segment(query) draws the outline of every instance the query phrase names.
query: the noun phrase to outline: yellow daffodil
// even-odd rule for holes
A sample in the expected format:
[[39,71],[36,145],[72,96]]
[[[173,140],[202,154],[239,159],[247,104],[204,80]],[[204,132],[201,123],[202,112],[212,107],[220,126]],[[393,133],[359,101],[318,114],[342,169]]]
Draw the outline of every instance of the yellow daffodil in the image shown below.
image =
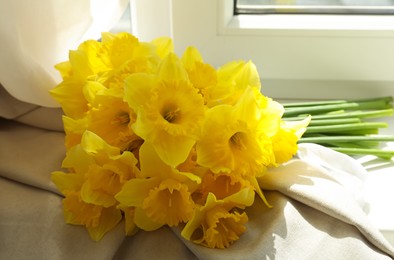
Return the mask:
[[50,90],[50,93],[55,100],[60,104],[63,110],[64,114],[74,119],[79,119],[85,116],[89,108],[88,102],[84,96],[83,91],[83,86],[85,83],[84,81],[71,78],[63,81],[58,85],[54,89]]
[[234,241],[239,239],[240,235],[246,230],[245,225],[248,219],[245,213],[239,214],[234,208],[238,208],[242,209],[253,204],[254,198],[254,191],[250,188],[245,188],[221,200],[217,200],[213,193],[209,193],[205,205],[197,208],[196,209],[192,219],[185,226],[181,233],[183,237],[196,243],[213,248],[223,248],[227,247]]
[[139,229],[136,225],[134,221],[135,213],[135,208],[133,207],[128,207],[120,204],[116,207],[119,209],[123,212],[125,223],[125,233],[127,236],[131,236],[135,234]]
[[138,39],[129,33],[123,32],[116,34],[106,32],[102,34],[102,45],[98,53],[98,55],[103,62],[106,66],[112,69],[117,69],[122,67],[122,66],[130,61],[147,60],[153,59],[151,60],[157,61],[160,56],[155,56],[155,48],[153,44],[140,43]]
[[153,145],[160,158],[167,164],[174,167],[185,161],[200,134],[200,128],[204,118],[205,110],[202,97],[197,91],[188,81],[187,74],[179,60],[174,54],[170,54],[165,58],[160,66],[157,77],[145,74],[135,74],[127,78],[125,88],[125,99],[129,105],[137,114],[136,122],[132,124],[132,128],[137,135]]
[[255,99],[252,88],[248,88],[244,94],[245,98],[241,98],[235,106],[227,105],[219,105],[212,108],[208,111],[203,128],[203,134],[197,145],[197,162],[201,165],[210,168],[214,173],[223,172],[238,172],[245,175],[253,176],[257,175],[274,160],[271,141],[259,127],[259,115],[260,111]]
[[210,101],[207,105],[210,107],[221,104],[228,104],[232,105],[236,103],[238,99],[248,87],[252,87],[260,90],[261,86],[260,79],[255,65],[251,62],[236,61],[228,63],[217,69],[217,85],[210,90]]
[[121,218],[120,210],[116,209],[117,202],[114,197],[121,189],[124,183],[138,174],[138,169],[136,168],[137,160],[131,152],[126,151],[122,153],[118,148],[109,145],[97,135],[91,132],[87,131],[82,135],[81,143],[71,148],[68,152],[62,166],[71,170],[71,173],[53,172],[52,179],[64,196],[64,211],[66,222],[68,223],[86,226],[93,239],[99,239],[119,222]]
[[66,116],[62,116],[63,125],[65,133],[65,146],[68,150],[69,149],[78,144],[81,142],[81,139],[84,132],[87,128],[88,122],[87,124],[87,119],[88,118],[84,117],[80,119],[74,119],[70,117]]
[[201,185],[200,189],[202,194],[205,199],[208,195],[210,193],[214,194],[217,199],[222,199],[240,191],[242,189],[246,187],[253,187],[245,179],[241,177],[237,174],[229,174],[225,173],[215,174],[210,171],[203,176]]
[[280,127],[276,134],[272,138],[273,145],[273,149],[275,156],[275,160],[277,164],[283,163],[291,159],[295,155],[298,150],[298,146],[297,143],[299,139],[305,131],[307,126],[310,123],[310,116],[303,120],[291,122],[282,122]]
[[103,59],[98,55],[101,51],[102,45],[100,42],[93,40],[88,40],[79,45],[77,50],[69,52],[69,61],[70,61],[73,73],[73,77],[80,79],[85,79],[91,76],[99,74],[105,72],[110,68],[103,62]]
[[131,124],[135,121],[135,114],[123,100],[123,90],[119,89],[105,89],[105,90],[98,92],[95,99],[94,105],[87,117],[88,123],[88,129],[101,137],[109,144],[120,148],[120,150],[127,150],[138,140],[142,139],[136,135],[131,128]]
[[160,58],[162,59],[166,57],[166,56],[174,51],[174,48],[172,39],[167,37],[160,37],[151,41],[151,44],[155,46],[155,51]]
[[119,149],[108,144],[98,136],[92,133],[87,131],[82,138],[81,146],[86,152],[94,158],[95,164],[90,165],[88,171],[85,175],[85,182],[82,186],[81,191],[81,197],[86,202],[107,207],[115,205],[117,203],[114,197],[121,189],[124,183],[138,174],[138,169],[136,168],[137,160],[131,152],[126,151],[121,153]]
[[104,235],[113,228],[120,222],[122,217],[121,212],[114,207],[107,208],[99,206],[92,204],[86,203],[82,201],[78,193],[71,193],[63,200],[64,212],[66,223],[77,225],[84,225],[87,229],[91,238],[96,241],[101,240]]
[[206,213],[206,227],[203,228],[205,235],[201,243],[206,246],[212,248],[224,248],[228,247],[235,241],[239,239],[241,234],[246,231],[245,223],[246,225],[248,218],[245,212],[240,213],[236,211],[230,212],[224,209],[219,207],[215,207]]
[[198,89],[199,93],[203,96],[205,104],[211,104],[211,92],[213,92],[216,87],[217,83],[217,74],[216,69],[209,64],[205,63],[204,62],[200,54],[196,48],[192,47],[188,47],[184,53],[182,57],[182,61],[188,74],[190,81],[194,87]]
[[182,222],[186,222],[191,218],[194,208],[194,203],[191,197],[191,193],[196,189],[197,185],[201,180],[197,177],[190,173],[183,173],[165,164],[159,157],[150,143],[145,143],[141,146],[140,153],[140,161],[141,173],[139,178],[129,180],[115,197],[121,204],[130,207],[135,207],[135,222],[138,227],[145,230],[154,230],[166,224],[170,226],[175,226]]

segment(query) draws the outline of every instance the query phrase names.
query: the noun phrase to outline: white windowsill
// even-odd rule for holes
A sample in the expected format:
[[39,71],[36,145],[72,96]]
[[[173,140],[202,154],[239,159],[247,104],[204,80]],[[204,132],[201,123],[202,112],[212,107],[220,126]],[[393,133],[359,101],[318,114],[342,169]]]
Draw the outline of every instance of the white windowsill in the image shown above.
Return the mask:
[[[394,203],[392,203],[392,198],[394,198],[394,190],[393,186],[394,182],[394,158],[389,161],[376,158],[372,156],[363,156],[357,160],[368,170],[368,176],[365,183],[365,195],[366,199],[370,204],[368,215],[372,222],[382,233],[390,243],[394,246]],[[389,118],[385,118],[384,120],[389,123],[389,128],[380,130],[380,133],[385,134],[394,134],[394,117]],[[391,142],[381,149],[387,149],[394,150],[394,142]]]

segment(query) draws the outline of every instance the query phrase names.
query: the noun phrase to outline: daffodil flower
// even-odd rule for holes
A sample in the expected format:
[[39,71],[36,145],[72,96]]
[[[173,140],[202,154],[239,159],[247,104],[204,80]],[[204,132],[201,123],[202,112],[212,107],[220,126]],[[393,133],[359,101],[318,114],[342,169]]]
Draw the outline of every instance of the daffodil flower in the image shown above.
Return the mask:
[[185,51],[182,57],[182,62],[188,74],[189,79],[193,86],[198,89],[199,93],[203,96],[204,100],[204,104],[211,104],[212,93],[215,89],[218,81],[217,77],[217,73],[216,69],[209,64],[204,62],[200,54],[196,48],[192,47],[188,47]]
[[272,137],[272,141],[275,145],[273,147],[273,151],[275,155],[275,160],[276,164],[280,164],[285,162],[291,159],[298,151],[298,147],[297,143],[300,138],[305,131],[312,117],[309,116],[304,119],[299,121],[288,122],[282,121],[279,129],[276,134]]
[[255,88],[260,91],[261,85],[259,75],[257,71],[256,67],[251,61],[247,62],[241,61],[233,61],[235,62],[230,62],[217,69],[217,85],[210,90],[210,101],[207,105],[208,107],[212,107],[216,105],[224,104],[228,104],[232,105],[236,103],[238,99],[242,96],[245,90],[249,87]]
[[252,186],[246,179],[241,177],[239,174],[229,173],[222,173],[216,174],[210,171],[208,171],[203,177],[199,192],[201,192],[205,200],[210,193],[214,194],[216,198],[220,200],[238,192],[242,189],[246,187],[252,188]]
[[85,226],[87,229],[91,238],[96,241],[100,241],[106,233],[111,230],[121,221],[122,217],[120,210],[113,206],[108,208],[84,202],[78,193],[71,193],[63,199],[64,215],[67,224],[81,225]]
[[246,230],[245,225],[248,220],[246,213],[238,213],[237,208],[242,209],[253,204],[254,198],[254,191],[250,188],[245,188],[221,200],[218,200],[213,193],[209,193],[205,205],[197,208],[191,220],[186,224],[181,233],[183,237],[196,243],[212,248],[224,248],[229,246],[230,244],[239,239],[240,235]]
[[205,113],[205,108],[202,97],[190,83],[186,71],[177,57],[173,54],[169,54],[162,62],[156,76],[145,74],[134,74],[126,79],[125,92],[125,99],[129,105],[137,114],[136,121],[132,125],[133,131],[147,142],[152,144],[160,158],[168,165],[175,167],[185,161],[200,134],[200,128],[204,119]]
[[140,149],[140,162],[141,172],[139,177],[132,179],[125,183],[121,191],[114,197],[123,205],[129,207],[135,207],[134,223],[140,228],[144,230],[154,230],[166,224],[170,226],[175,226],[182,222],[186,222],[191,218],[195,206],[190,194],[197,188],[200,178],[190,173],[181,172],[164,163],[155,151],[153,146],[148,143],[144,143]]
[[105,89],[96,94],[94,105],[87,116],[88,124],[87,129],[98,135],[108,143],[113,146],[118,147],[123,151],[132,149],[136,143],[141,144],[142,139],[135,134],[131,129],[131,125],[135,120],[136,115],[123,100],[123,89]]
[[197,162],[201,165],[210,169],[215,173],[224,172],[228,173],[233,172],[237,172],[244,175],[253,176],[257,175],[274,160],[271,141],[261,127],[260,120],[260,109],[255,98],[255,93],[252,88],[248,88],[235,106],[227,105],[219,105],[209,109],[203,127],[203,133],[201,138],[197,144]]
[[114,198],[115,194],[119,192],[124,183],[135,176],[139,171],[136,167],[137,161],[133,154],[127,151],[121,153],[120,149],[109,145],[97,135],[86,130],[81,139],[81,143],[71,148],[67,153],[62,166],[71,170],[71,173],[64,173],[59,171],[52,174],[52,180],[63,194],[65,197],[63,201],[64,209],[64,215],[67,223],[82,225],[86,226],[93,239],[98,240],[116,224],[121,220],[121,212],[116,207],[118,203]]

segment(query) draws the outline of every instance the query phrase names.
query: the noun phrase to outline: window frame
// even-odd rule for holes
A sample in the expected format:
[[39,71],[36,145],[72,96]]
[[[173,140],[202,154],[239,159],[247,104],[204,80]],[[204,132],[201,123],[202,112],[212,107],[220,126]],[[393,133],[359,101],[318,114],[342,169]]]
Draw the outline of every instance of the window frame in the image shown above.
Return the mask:
[[175,51],[180,56],[189,45],[197,47],[201,53],[205,61],[217,67],[233,60],[251,60],[255,63],[261,78],[264,93],[275,98],[292,99],[307,99],[367,97],[373,95],[394,95],[394,33],[394,16],[358,15],[265,15],[233,15],[234,0],[133,0],[131,4],[132,32],[145,42],[160,36],[168,36],[174,39]]

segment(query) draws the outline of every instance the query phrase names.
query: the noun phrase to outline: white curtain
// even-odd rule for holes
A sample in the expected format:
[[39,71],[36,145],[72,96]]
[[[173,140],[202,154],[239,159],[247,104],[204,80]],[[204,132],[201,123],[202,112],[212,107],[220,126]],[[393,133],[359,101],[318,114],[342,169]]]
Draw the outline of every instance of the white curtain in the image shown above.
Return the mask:
[[126,8],[129,0],[0,0],[0,84],[14,97],[21,101],[41,106],[54,107],[59,105],[49,96],[48,91],[60,82],[60,76],[54,68],[54,64],[68,59],[68,51],[77,47],[85,39],[98,39],[101,32],[110,30],[118,21]]

